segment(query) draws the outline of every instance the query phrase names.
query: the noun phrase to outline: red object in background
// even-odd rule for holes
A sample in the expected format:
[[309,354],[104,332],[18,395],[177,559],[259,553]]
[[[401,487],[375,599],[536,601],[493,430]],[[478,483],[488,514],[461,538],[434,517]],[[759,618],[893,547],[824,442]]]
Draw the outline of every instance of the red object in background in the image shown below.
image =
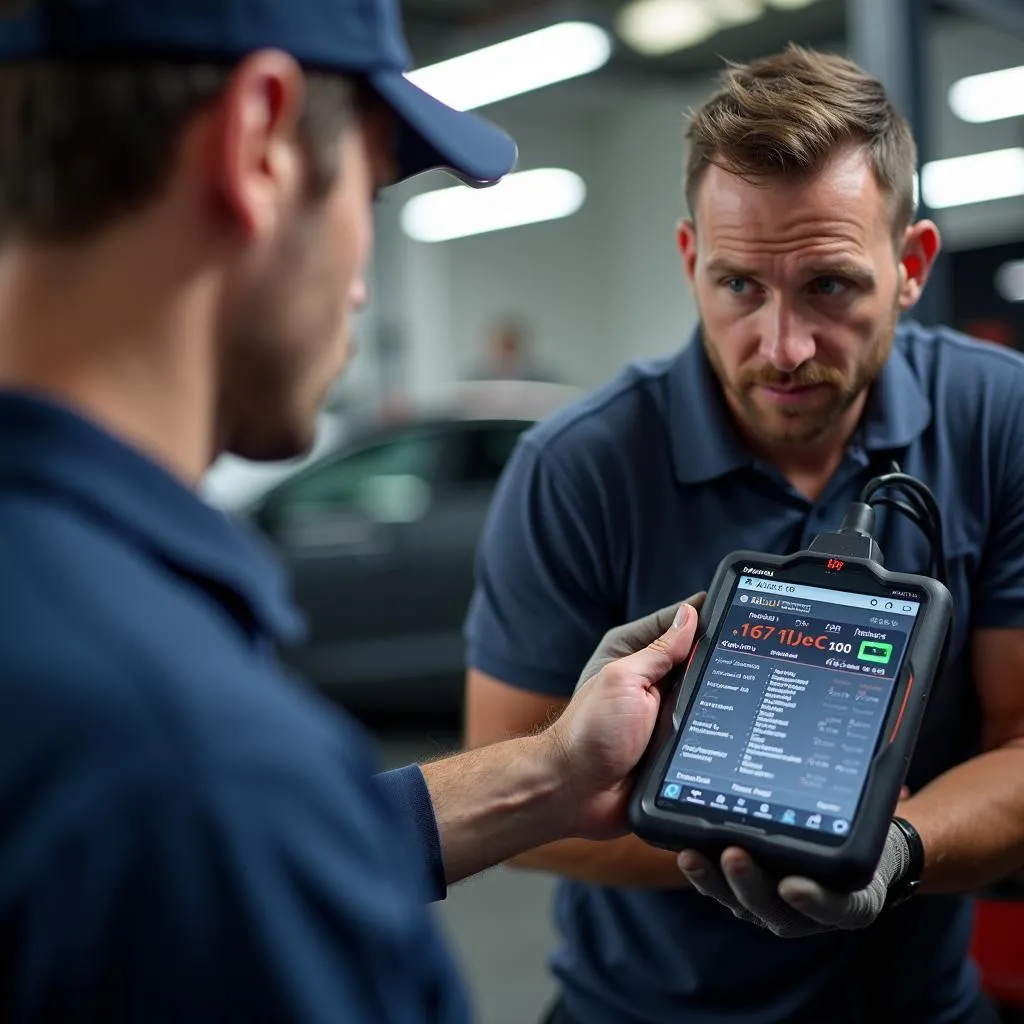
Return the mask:
[[971,954],[981,973],[983,988],[992,999],[1006,1007],[1024,1010],[1024,899],[988,899],[980,898],[976,904]]
[[973,337],[1011,348],[1018,348],[1015,328],[1013,324],[1006,320],[992,318],[994,319],[977,319],[966,321],[962,328],[964,332]]

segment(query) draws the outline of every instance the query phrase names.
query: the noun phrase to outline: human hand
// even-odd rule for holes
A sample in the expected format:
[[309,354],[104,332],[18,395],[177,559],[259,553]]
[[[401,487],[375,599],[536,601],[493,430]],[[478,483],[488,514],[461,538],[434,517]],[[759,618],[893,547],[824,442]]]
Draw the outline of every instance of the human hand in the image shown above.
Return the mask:
[[608,664],[642,650],[667,632],[670,628],[682,603],[691,605],[699,613],[706,597],[706,592],[699,592],[680,602],[667,606],[639,619],[615,627],[607,632],[581,673],[576,686],[576,691]]
[[910,864],[910,852],[904,833],[892,824],[875,875],[867,887],[851,894],[837,894],[804,877],[790,876],[777,883],[758,867],[745,851],[733,847],[723,852],[718,867],[702,855],[692,850],[683,851],[678,858],[679,867],[697,891],[718,901],[740,919],[762,927],[783,938],[796,938],[832,930],[857,930],[869,926],[883,910],[890,886],[902,877]]
[[[690,654],[699,618],[692,604],[682,602],[671,617],[662,612],[609,632],[588,665],[597,667],[582,683],[557,721],[542,734],[559,763],[559,775],[566,784],[570,819],[568,834],[591,839],[610,839],[627,833],[625,814],[630,788],[630,776],[647,747],[656,722],[661,700],[660,681]],[[614,649],[632,652],[616,660],[610,652]],[[663,615],[661,632],[653,632],[657,615]]]

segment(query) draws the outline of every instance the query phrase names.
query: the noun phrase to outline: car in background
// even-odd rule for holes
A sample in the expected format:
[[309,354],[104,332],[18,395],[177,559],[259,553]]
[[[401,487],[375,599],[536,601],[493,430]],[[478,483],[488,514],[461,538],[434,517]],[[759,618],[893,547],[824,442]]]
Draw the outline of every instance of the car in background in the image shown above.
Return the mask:
[[579,394],[573,387],[528,382],[475,382],[450,389],[429,407],[391,415],[384,422],[349,430],[337,446],[301,463],[238,512],[269,540],[290,572],[295,600],[306,616],[309,632],[304,642],[281,652],[285,663],[355,713],[453,713],[461,709],[464,671],[463,623],[473,589],[475,551],[498,479],[522,432]]

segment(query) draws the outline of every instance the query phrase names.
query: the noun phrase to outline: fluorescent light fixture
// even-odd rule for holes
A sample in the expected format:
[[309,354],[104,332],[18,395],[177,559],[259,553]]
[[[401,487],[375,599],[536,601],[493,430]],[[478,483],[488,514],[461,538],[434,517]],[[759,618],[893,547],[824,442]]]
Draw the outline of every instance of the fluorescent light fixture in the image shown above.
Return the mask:
[[696,45],[714,35],[720,26],[711,5],[698,0],[636,0],[622,8],[616,19],[616,28],[622,39],[635,50],[647,56],[658,56]]
[[709,4],[713,14],[720,26],[734,26],[752,23],[765,14],[765,0],[714,0],[714,4]]
[[925,165],[922,171],[921,189],[925,205],[934,210],[1024,195],[1024,147],[1017,147],[933,161]]
[[948,95],[950,107],[956,116],[969,123],[982,123],[1020,116],[1024,116],[1024,65],[963,78],[953,84]]
[[996,276],[996,288],[1001,297],[1012,303],[1024,303],[1024,260],[1006,262],[998,270]]
[[784,10],[796,10],[804,8],[818,1],[816,0],[768,0],[769,5],[777,9]]
[[410,199],[402,210],[400,220],[403,231],[412,239],[423,242],[438,242],[567,217],[578,211],[586,198],[586,186],[582,179],[572,171],[556,168],[542,168],[512,174],[487,190],[474,190],[459,186],[427,192]]
[[448,105],[460,110],[472,109],[596,71],[608,61],[612,47],[610,35],[599,26],[583,22],[564,22],[410,72],[405,76],[417,86]]

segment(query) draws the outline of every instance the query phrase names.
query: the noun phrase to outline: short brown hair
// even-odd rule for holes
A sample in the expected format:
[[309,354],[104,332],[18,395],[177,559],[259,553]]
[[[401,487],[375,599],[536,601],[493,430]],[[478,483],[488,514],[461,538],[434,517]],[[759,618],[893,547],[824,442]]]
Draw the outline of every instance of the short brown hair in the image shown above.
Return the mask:
[[[86,236],[137,210],[156,197],[166,181],[185,122],[219,95],[232,75],[232,66],[143,60],[105,64],[34,62],[0,68],[0,242],[14,235],[33,241],[69,241]],[[300,128],[309,156],[310,192],[324,193],[335,178],[339,136],[363,102],[362,93],[351,80],[335,75],[306,72],[307,95]]]
[[714,164],[747,180],[758,181],[780,176],[800,178],[813,175],[838,149],[851,144],[864,144],[881,190],[891,199],[895,234],[900,235],[914,217],[917,149],[908,123],[891,104],[882,83],[845,58],[790,45],[784,52],[743,65],[730,65],[722,74],[719,90],[692,115],[686,136],[689,144],[685,189],[691,213],[695,212],[698,188],[708,167]]

